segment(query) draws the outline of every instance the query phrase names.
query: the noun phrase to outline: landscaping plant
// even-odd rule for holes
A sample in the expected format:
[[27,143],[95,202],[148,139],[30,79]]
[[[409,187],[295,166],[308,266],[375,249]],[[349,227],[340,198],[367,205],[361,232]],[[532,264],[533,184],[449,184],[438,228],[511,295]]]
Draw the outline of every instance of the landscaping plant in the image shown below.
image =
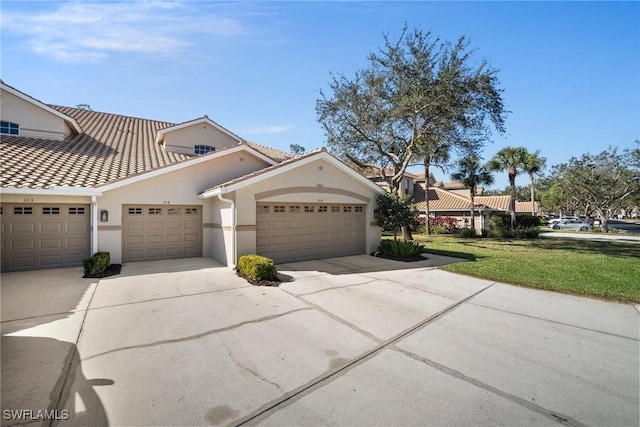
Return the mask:
[[238,273],[250,282],[254,284],[264,281],[277,281],[277,271],[273,259],[257,255],[244,255],[239,258],[237,268]]

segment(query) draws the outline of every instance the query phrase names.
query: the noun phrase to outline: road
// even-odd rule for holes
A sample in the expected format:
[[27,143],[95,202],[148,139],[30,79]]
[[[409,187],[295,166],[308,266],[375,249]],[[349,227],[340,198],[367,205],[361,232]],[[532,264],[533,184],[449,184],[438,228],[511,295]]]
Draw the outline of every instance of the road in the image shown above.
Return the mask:
[[624,232],[636,234],[640,234],[640,223],[636,223],[617,220],[610,220],[608,224],[609,228],[614,228]]

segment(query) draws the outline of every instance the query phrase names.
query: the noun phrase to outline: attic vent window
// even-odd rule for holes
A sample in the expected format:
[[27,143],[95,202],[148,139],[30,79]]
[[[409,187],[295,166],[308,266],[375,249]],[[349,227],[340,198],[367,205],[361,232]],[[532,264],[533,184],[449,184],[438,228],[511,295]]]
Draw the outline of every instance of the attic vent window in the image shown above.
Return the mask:
[[195,145],[194,148],[194,154],[199,155],[200,155],[215,151],[215,147],[207,145]]
[[14,123],[5,121],[0,121],[0,134],[17,135],[19,135],[19,124]]

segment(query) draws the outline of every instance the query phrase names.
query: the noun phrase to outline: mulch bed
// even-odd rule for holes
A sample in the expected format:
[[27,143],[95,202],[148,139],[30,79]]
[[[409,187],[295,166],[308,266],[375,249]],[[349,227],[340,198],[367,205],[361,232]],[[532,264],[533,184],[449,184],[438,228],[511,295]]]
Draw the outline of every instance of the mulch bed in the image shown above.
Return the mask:
[[122,265],[120,264],[110,264],[102,273],[96,274],[86,274],[82,277],[85,278],[103,278],[111,276],[120,274]]
[[236,272],[238,276],[243,278],[249,282],[251,284],[255,286],[277,287],[281,284],[281,280],[277,278],[274,280],[261,280],[256,282],[248,280],[247,278],[238,271],[236,269]]
[[429,258],[420,255],[411,257],[406,257],[400,258],[388,256],[383,255],[378,252],[376,252],[370,255],[373,255],[371,256],[387,259],[404,262],[414,262],[423,261],[427,259]]

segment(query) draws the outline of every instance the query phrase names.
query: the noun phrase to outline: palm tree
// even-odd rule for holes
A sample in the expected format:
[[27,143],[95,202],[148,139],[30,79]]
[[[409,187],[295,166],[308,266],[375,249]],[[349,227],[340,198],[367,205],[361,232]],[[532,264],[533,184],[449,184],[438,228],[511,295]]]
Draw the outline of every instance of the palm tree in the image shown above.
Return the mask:
[[523,147],[505,147],[497,153],[494,156],[487,164],[487,169],[494,171],[502,171],[506,170],[508,174],[511,191],[510,209],[511,221],[511,227],[515,227],[515,211],[516,191],[515,178],[520,172],[523,169],[528,153],[527,149]]
[[470,207],[471,219],[471,228],[475,235],[475,196],[478,186],[485,185],[491,185],[494,180],[490,171],[485,167],[480,164],[480,157],[473,155],[468,157],[460,159],[457,164],[457,171],[452,174],[451,178],[462,182],[465,186],[470,188],[471,208]]
[[524,171],[529,174],[530,182],[531,204],[532,211],[532,215],[535,215],[535,200],[534,179],[534,175],[539,174],[546,166],[546,157],[539,157],[540,150],[537,150],[533,153],[528,153],[523,166]]
[[430,218],[429,197],[429,178],[431,174],[431,166],[438,166],[442,167],[448,162],[450,153],[449,152],[450,147],[444,142],[434,137],[426,137],[417,145],[416,152],[416,158],[420,159],[423,163],[425,172],[425,210],[426,208],[425,234],[429,235],[430,231],[429,218]]

